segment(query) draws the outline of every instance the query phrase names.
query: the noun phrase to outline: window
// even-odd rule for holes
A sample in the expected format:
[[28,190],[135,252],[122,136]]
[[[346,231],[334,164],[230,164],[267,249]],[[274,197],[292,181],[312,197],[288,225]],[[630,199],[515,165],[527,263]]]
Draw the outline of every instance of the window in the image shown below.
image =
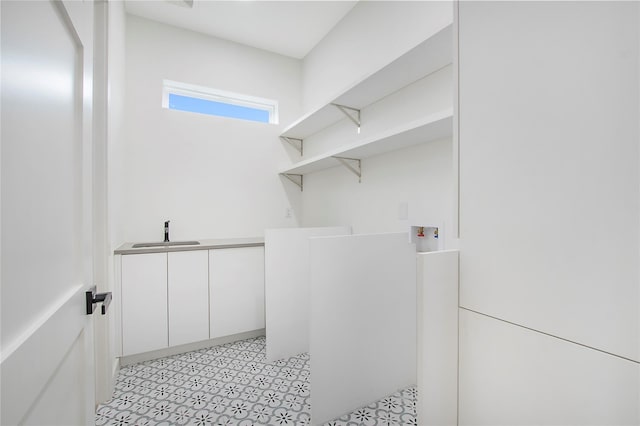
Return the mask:
[[277,101],[213,89],[174,81],[163,80],[163,88],[162,107],[170,109],[252,121],[274,124],[278,124],[278,108]]

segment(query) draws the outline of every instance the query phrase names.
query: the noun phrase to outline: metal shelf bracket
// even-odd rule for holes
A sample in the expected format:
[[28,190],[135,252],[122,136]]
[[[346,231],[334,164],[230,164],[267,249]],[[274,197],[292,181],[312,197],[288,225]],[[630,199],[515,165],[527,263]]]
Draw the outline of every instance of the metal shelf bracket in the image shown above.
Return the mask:
[[281,140],[282,140],[288,143],[292,146],[299,152],[302,157],[303,153],[303,139],[295,138],[284,136],[280,136]]
[[361,160],[359,159],[348,158],[342,157],[334,156],[332,157],[336,159],[344,166],[350,171],[356,175],[359,179],[359,183],[361,183],[361,176],[362,172],[361,167]]
[[336,107],[348,118],[357,126],[358,135],[360,133],[361,121],[360,114],[360,110],[358,109],[334,103],[331,104]]
[[292,182],[299,187],[302,192],[303,190],[303,175],[299,174],[281,173],[279,174]]

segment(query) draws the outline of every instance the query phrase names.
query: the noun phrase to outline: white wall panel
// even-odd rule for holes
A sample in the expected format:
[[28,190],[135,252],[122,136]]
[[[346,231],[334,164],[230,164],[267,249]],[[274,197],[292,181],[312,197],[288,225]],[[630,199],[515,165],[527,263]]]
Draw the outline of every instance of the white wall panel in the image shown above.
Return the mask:
[[416,262],[415,246],[408,243],[408,234],[381,234],[314,238],[310,240],[311,287],[310,352],[312,363],[311,375],[312,413],[312,424],[320,424],[388,395],[401,388],[414,384],[416,380]]
[[303,228],[271,229],[265,230],[265,281],[266,357],[269,362],[289,357],[309,351],[310,275],[309,237],[352,234],[350,227],[328,227],[326,228]]
[[458,262],[459,254],[457,250],[422,253],[417,254],[418,328],[418,376],[417,383],[418,387],[417,414],[418,424],[424,426],[457,425],[458,375]]
[[640,364],[481,315],[460,309],[460,425],[511,425],[638,425],[640,421],[639,404],[639,390]]
[[461,304],[465,307],[640,361],[639,244],[640,238],[638,98],[638,2],[460,2],[460,190]]

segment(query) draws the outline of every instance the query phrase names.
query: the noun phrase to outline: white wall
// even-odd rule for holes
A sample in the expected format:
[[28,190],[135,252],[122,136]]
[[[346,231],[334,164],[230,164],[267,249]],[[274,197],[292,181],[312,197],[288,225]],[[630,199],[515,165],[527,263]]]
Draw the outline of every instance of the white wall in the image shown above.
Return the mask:
[[638,425],[638,374],[640,369],[636,363],[618,358],[578,345],[567,343],[551,336],[518,327],[461,309],[460,321],[461,339],[460,354],[461,376],[460,397],[461,407],[459,421],[460,425],[552,425]]
[[[304,226],[329,226],[333,224],[345,224],[352,225],[354,233],[408,232],[411,225],[436,224],[444,223],[450,215],[451,194],[451,140],[445,139],[362,160],[362,182],[358,184],[358,178],[344,167],[338,167],[305,176],[303,197],[304,203]],[[408,206],[408,219],[399,219],[399,205],[406,202]]]
[[340,147],[347,143],[367,139],[403,124],[412,122],[452,107],[452,67],[449,65],[404,87],[382,99],[361,109],[361,131],[357,134],[357,128],[352,121],[345,118],[330,126],[304,139],[304,155],[301,159],[306,159]]
[[108,182],[109,239],[112,251],[124,242],[124,226],[126,215],[125,199],[126,177],[124,173],[124,150],[126,145],[125,122],[126,88],[126,13],[123,1],[109,1],[107,45],[108,53],[108,68],[107,72],[108,84],[108,167],[109,173]]
[[[359,184],[357,176],[341,166],[305,175],[303,198],[304,226],[329,226],[337,224],[352,225],[354,233],[406,232],[411,225],[440,225],[443,237],[448,238],[447,228],[451,226],[453,182],[452,167],[452,140],[448,138],[368,158],[362,160],[362,178]],[[452,101],[452,68],[448,66],[361,110],[362,125],[361,134],[357,135],[355,126],[349,120],[342,120],[334,125],[305,139],[305,158],[331,150],[347,142],[369,137],[387,129],[451,107]],[[407,219],[399,219],[399,208],[404,202],[408,207]]]
[[127,16],[126,141],[122,153],[123,158],[122,173],[125,189],[123,238],[128,241],[158,240],[163,237],[163,222],[170,219],[172,240],[260,236],[265,228],[297,225],[296,218],[286,219],[286,207],[298,207],[299,194],[280,179],[276,168],[286,157],[285,149],[277,137],[282,126],[173,111],[161,108],[162,79],[167,79],[272,99],[279,100],[280,123],[289,123],[300,114],[301,67],[299,61],[252,48],[145,20],[134,16]]
[[[640,177],[638,114],[638,4],[634,2],[464,2],[460,4],[460,305],[479,314],[461,313],[466,318],[461,327],[460,416],[462,424],[616,424],[640,421],[637,402],[640,349],[639,259]],[[526,402],[531,394],[548,396],[538,406]],[[602,401],[601,377],[607,377],[608,400]],[[574,410],[578,402],[584,413],[594,413],[593,418],[583,417]],[[634,378],[631,386],[619,372],[625,370]],[[541,334],[549,334],[552,344],[542,343]]]
[[447,25],[452,22],[452,2],[400,1],[360,1],[303,60],[303,107],[306,112],[328,101],[332,96],[336,95],[355,82],[377,70],[412,48]]
[[[452,225],[453,184],[451,138],[362,160],[362,182],[346,168],[340,166],[305,176],[303,198],[303,226],[330,226],[339,224],[352,225],[354,233],[406,232],[411,225],[433,224],[445,228]],[[360,79],[383,67],[452,22],[452,2],[383,2],[359,2],[303,60],[303,98],[305,111],[316,107]],[[385,130],[452,107],[452,67],[448,66],[403,88],[381,100],[361,110],[361,134],[357,134],[354,124],[345,119],[305,139],[303,159],[326,152],[348,142],[370,137]],[[400,204],[408,204],[408,219],[399,219]]]
[[[93,128],[93,251],[94,255],[93,268],[93,281],[96,285],[98,292],[110,291],[109,278],[109,258],[110,248],[108,240],[108,138],[107,134],[108,122],[108,71],[108,34],[108,2],[97,2],[94,8],[94,64],[93,99],[94,103]],[[113,358],[111,352],[109,322],[111,315],[106,316],[96,315],[93,322],[94,328],[95,394],[96,402],[102,402],[110,399],[113,390],[112,386]]]
[[[116,301],[120,295],[115,291],[114,278],[113,252],[124,240],[123,234],[124,198],[124,183],[122,173],[122,152],[124,145],[125,69],[125,36],[126,14],[123,1],[108,1],[106,8],[106,12],[105,72],[105,93],[107,100],[106,123],[106,146],[101,153],[104,157],[103,161],[107,169],[106,184],[106,203],[102,208],[107,217],[104,241],[100,241],[104,246],[100,254],[105,257],[106,267],[104,280],[100,280],[99,291],[111,291]],[[118,367],[116,355],[117,349],[115,338],[117,304],[113,303],[106,316],[95,315],[96,365],[96,402],[103,402],[111,398]]]

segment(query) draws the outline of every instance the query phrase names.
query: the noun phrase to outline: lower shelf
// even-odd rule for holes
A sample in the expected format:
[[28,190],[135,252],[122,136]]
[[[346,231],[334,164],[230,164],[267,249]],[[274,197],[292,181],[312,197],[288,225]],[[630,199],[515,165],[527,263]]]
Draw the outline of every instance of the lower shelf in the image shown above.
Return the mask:
[[451,108],[403,125],[363,140],[347,144],[340,148],[318,156],[299,162],[291,167],[280,171],[280,175],[302,175],[337,166],[344,160],[356,161],[362,159],[408,147],[441,139],[452,136],[453,132],[453,112]]

